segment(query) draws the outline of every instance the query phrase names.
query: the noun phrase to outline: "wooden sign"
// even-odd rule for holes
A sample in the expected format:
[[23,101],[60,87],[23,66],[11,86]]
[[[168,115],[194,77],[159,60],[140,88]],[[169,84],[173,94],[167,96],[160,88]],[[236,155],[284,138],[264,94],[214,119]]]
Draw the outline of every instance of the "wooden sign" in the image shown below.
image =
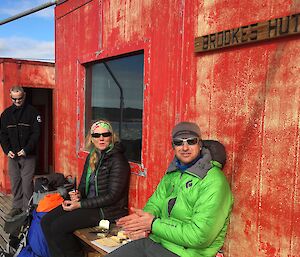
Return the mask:
[[300,33],[300,13],[295,14],[291,15],[285,17],[273,19],[260,23],[256,23],[232,29],[226,30],[195,38],[195,52],[203,52],[220,49],[225,47],[229,47],[244,44],[266,40],[276,38],[283,37]]

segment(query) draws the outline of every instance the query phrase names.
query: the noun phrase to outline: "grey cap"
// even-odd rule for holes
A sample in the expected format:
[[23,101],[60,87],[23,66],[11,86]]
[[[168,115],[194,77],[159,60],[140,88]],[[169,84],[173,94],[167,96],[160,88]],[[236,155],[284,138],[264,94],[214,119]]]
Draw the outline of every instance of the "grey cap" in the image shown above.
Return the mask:
[[201,134],[199,126],[195,123],[189,122],[180,122],[173,128],[172,133],[172,138],[182,138],[199,137],[201,140]]

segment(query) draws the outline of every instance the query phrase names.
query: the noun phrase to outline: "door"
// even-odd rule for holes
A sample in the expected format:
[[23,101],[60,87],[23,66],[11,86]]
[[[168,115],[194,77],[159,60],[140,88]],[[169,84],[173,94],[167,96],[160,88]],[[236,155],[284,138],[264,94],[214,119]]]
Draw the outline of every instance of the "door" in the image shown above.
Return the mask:
[[26,95],[26,99],[28,103],[32,105],[37,109],[41,116],[42,121],[41,126],[41,132],[39,142],[37,149],[37,160],[35,174],[38,175],[45,175],[53,172],[53,123],[52,100],[53,89],[33,88],[24,88]]

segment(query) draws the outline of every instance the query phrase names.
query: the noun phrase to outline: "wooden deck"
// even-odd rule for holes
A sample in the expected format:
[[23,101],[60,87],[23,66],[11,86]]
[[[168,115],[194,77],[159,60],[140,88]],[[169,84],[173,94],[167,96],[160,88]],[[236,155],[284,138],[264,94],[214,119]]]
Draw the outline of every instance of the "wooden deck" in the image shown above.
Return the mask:
[[8,241],[8,234],[5,233],[3,229],[4,225],[4,219],[3,217],[5,213],[9,212],[10,208],[11,210],[12,202],[12,195],[6,195],[0,192],[0,247],[1,249],[5,249],[5,247]]

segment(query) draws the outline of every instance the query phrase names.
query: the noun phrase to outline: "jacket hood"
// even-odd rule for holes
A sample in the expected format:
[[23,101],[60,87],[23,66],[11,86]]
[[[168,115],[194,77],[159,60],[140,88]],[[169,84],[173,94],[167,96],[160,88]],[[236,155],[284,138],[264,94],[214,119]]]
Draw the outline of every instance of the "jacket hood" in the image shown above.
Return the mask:
[[209,149],[210,152],[212,157],[212,160],[219,162],[224,168],[226,161],[226,153],[225,148],[223,144],[217,141],[213,140],[203,140],[203,146]]

